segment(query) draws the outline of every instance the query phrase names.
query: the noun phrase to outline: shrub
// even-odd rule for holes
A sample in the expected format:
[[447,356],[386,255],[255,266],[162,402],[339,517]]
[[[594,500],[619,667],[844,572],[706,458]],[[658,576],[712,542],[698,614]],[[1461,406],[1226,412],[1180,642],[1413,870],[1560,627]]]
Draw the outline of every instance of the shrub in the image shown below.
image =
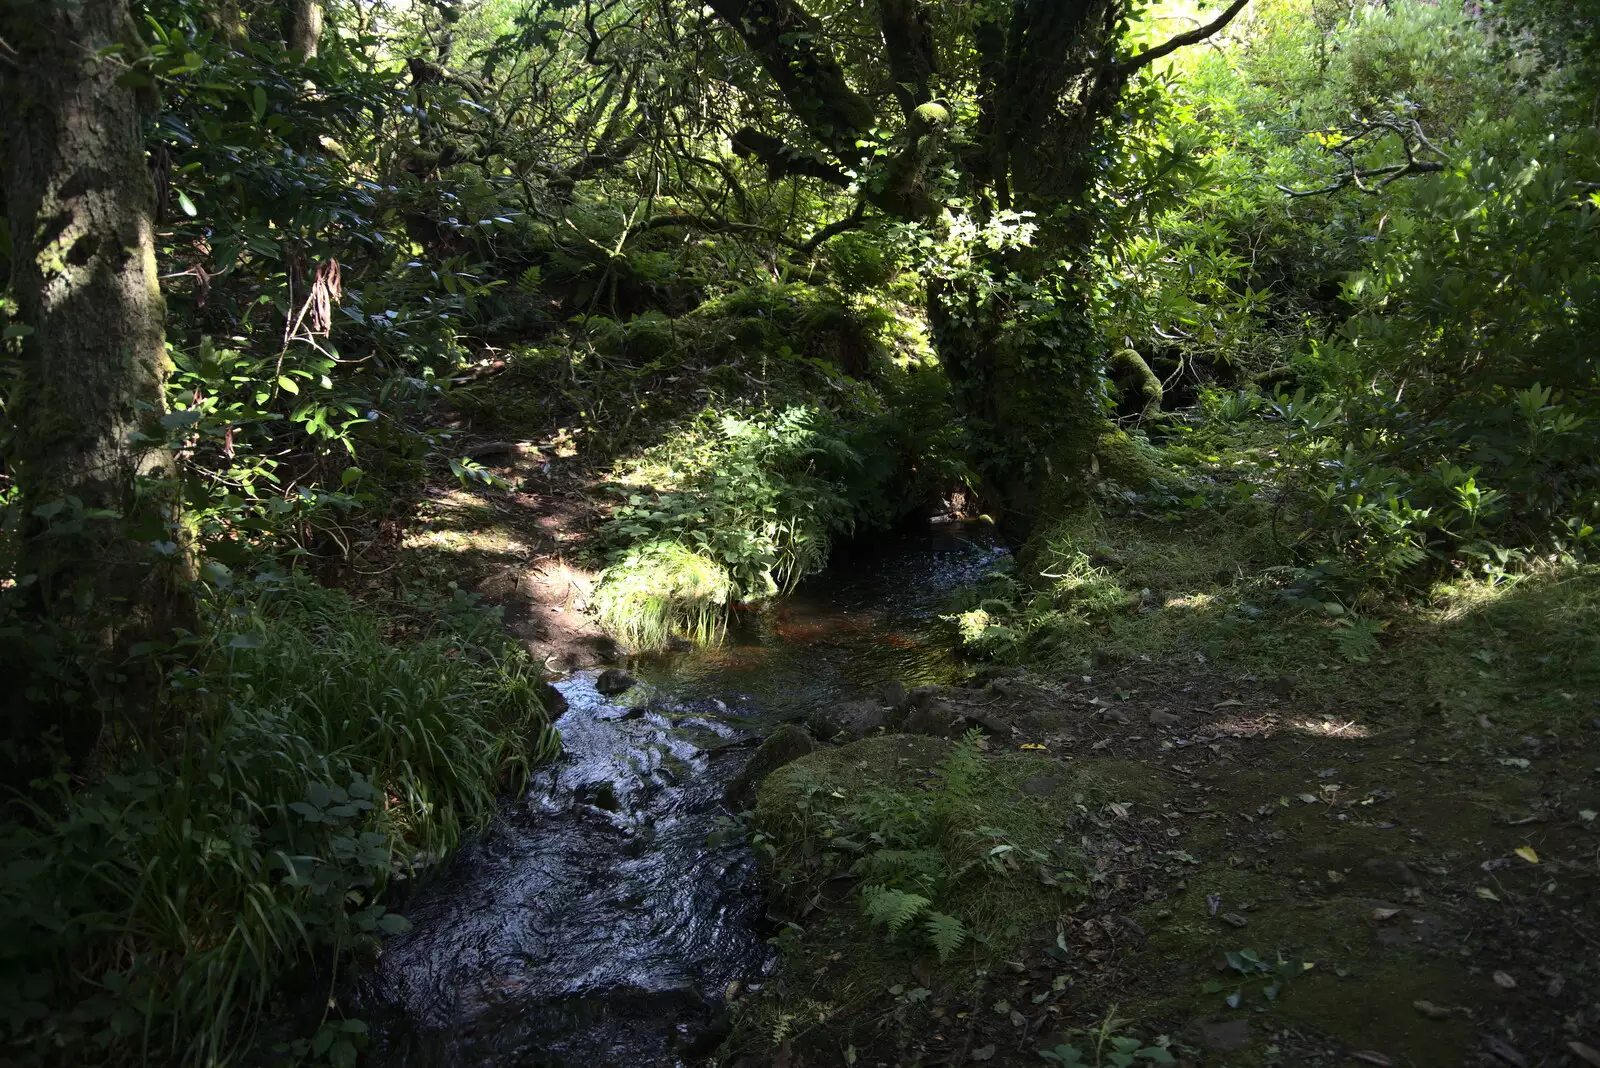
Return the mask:
[[[59,774],[0,833],[8,863],[0,877],[0,1030],[8,1063],[233,1064],[248,1054],[257,1022],[293,975],[315,976],[328,985],[344,956],[405,923],[383,906],[384,887],[433,863],[492,816],[498,796],[559,745],[538,699],[539,676],[517,650],[496,644],[480,614],[457,612],[455,624],[413,640],[390,640],[375,615],[356,609],[346,596],[297,581],[272,581],[250,594],[224,593],[207,606],[215,629],[193,668],[175,673],[173,683],[193,708],[179,742],[140,745],[100,780],[82,788]],[[334,1021],[299,1046],[352,1064],[362,1027],[358,1021]],[[326,996],[307,1001],[322,1014]]]

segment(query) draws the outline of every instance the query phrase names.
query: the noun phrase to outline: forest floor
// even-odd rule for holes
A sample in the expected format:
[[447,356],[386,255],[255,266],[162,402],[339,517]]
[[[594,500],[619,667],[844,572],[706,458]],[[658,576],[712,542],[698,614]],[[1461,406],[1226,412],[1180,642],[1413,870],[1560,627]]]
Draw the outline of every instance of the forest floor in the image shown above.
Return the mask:
[[[1053,928],[1031,931],[1016,954],[958,975],[900,947],[802,941],[785,962],[783,983],[742,1003],[741,1066],[1044,1064],[1041,1053],[1070,1043],[1088,1064],[1114,1065],[1158,1039],[1180,1063],[1211,1066],[1382,1065],[1600,1065],[1600,688],[1560,668],[1578,637],[1591,649],[1599,582],[1593,571],[1516,586],[1507,593],[1395,621],[1372,663],[1308,665],[1307,678],[1269,677],[1202,656],[1130,658],[1085,674],[1005,668],[941,699],[988,734],[991,748],[1035,761],[1039,778],[1099,782],[1108,800],[1073,824],[1094,847],[1100,896]],[[395,575],[400,583],[454,584],[504,608],[507,627],[558,672],[616,661],[621,651],[583,612],[595,575],[582,550],[602,515],[595,488],[611,457],[556,413],[521,423],[543,428],[506,441],[507,416],[460,424],[460,443],[510,488],[490,489],[434,480],[399,526]]]
[[898,978],[826,943],[807,946],[788,1000],[818,1010],[776,1054],[775,1065],[836,1064],[847,1048],[859,1064],[1040,1064],[1039,1052],[1070,1041],[1090,1064],[1118,1064],[1095,1035],[1169,1041],[1179,1063],[1214,1065],[1593,1065],[1600,1032],[1600,892],[1600,719],[1563,731],[1531,733],[1515,716],[1461,726],[1403,691],[1301,692],[1295,685],[1139,667],[1088,678],[1047,680],[1024,673],[943,695],[950,707],[991,730],[990,745],[1026,751],[1039,768],[1020,788],[1039,790],[1039,776],[1096,779],[1117,796],[1079,826],[1102,837],[1094,861],[1111,892],[1055,930],[1034,931],[1025,951],[974,983],[908,957]]

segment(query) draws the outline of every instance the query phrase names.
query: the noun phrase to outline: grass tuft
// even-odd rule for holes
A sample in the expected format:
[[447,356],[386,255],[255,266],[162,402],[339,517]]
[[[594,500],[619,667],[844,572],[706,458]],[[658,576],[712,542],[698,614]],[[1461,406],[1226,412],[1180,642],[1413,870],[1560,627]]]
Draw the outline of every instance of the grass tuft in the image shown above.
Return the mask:
[[[346,595],[286,580],[246,594],[225,595],[210,606],[215,634],[194,666],[173,679],[193,703],[180,743],[144,746],[96,783],[82,787],[59,774],[17,819],[0,828],[0,850],[9,860],[0,878],[0,1058],[12,1063],[224,1065],[248,1060],[262,1015],[306,1009],[275,1002],[292,976],[328,984],[346,955],[405,925],[382,904],[388,882],[434,863],[493,816],[498,797],[559,745],[539,700],[537,671],[480,616],[407,642],[387,639],[378,618],[354,607]],[[309,996],[315,1037],[288,1043],[287,1054],[315,1052],[352,1062],[364,1033],[359,1021],[317,1020],[329,999]]]

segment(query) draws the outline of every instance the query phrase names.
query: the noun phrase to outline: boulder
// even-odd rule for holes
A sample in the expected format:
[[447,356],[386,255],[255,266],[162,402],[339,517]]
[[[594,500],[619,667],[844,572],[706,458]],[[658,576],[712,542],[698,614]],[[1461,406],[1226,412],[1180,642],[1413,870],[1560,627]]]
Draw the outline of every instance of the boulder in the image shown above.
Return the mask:
[[842,737],[847,740],[858,740],[884,727],[886,719],[884,707],[876,701],[862,700],[845,702],[814,712],[808,719],[808,724],[817,736],[831,741]]
[[791,724],[785,724],[768,736],[740,774],[730,781],[724,792],[724,802],[731,810],[740,811],[754,807],[757,787],[772,772],[818,749],[819,744],[800,728]]
[[901,727],[902,733],[944,737],[951,736],[952,730],[960,725],[962,718],[949,706],[942,701],[932,700],[925,703],[913,703]]
[[637,680],[627,672],[616,668],[608,668],[597,677],[595,684],[596,690],[601,694],[609,697],[619,695],[636,685]]

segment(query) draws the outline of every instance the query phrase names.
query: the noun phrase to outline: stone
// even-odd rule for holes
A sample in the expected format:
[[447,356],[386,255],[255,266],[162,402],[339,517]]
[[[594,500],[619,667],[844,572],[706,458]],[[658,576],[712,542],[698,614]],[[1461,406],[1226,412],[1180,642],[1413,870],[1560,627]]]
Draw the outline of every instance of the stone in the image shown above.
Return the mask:
[[951,732],[951,726],[958,718],[949,706],[939,701],[934,701],[924,705],[914,705],[906,717],[901,729],[904,733],[925,735],[937,737],[948,737]]
[[990,736],[1004,740],[1009,739],[1013,732],[1011,724],[992,714],[969,712],[962,716],[959,726],[954,729],[953,734],[964,734],[967,730],[975,728]]
[[842,736],[848,740],[857,740],[882,728],[885,724],[885,709],[877,701],[847,701],[815,712],[808,719],[808,724],[817,736],[831,741]]
[[1162,727],[1171,727],[1180,725],[1182,721],[1177,715],[1160,710],[1154,710],[1149,713],[1148,720],[1151,726]]
[[909,693],[902,682],[896,680],[888,683],[882,688],[881,695],[885,704],[892,708],[899,709],[903,708],[909,702]]
[[608,668],[597,677],[595,687],[598,692],[609,697],[619,695],[637,684],[637,680],[627,672],[616,668]]
[[741,772],[729,783],[724,792],[724,802],[731,810],[740,811],[754,807],[758,785],[772,772],[819,749],[819,744],[800,728],[791,724],[785,724],[768,736]]
[[565,714],[569,708],[568,702],[564,695],[553,685],[547,681],[541,681],[536,688],[542,705],[549,718],[553,721]]

